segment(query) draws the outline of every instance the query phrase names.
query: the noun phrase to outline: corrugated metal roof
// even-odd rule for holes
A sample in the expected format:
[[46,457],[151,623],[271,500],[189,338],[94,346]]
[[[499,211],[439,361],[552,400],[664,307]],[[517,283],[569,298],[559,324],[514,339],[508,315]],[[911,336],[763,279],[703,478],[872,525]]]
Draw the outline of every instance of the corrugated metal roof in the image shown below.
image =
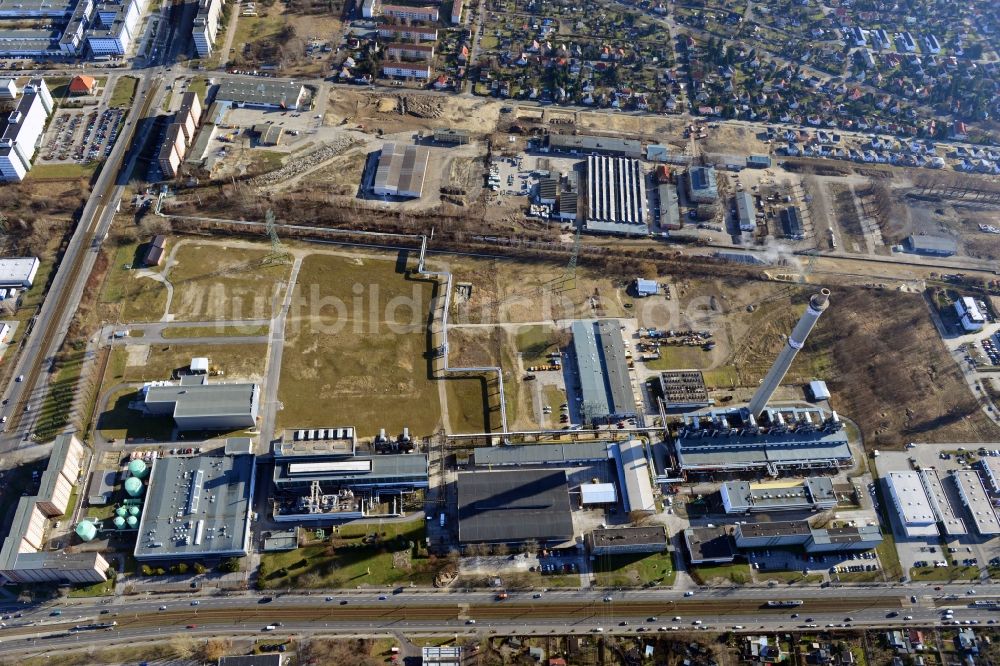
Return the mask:
[[617,492],[614,483],[587,483],[580,486],[582,504],[611,504],[617,502]]

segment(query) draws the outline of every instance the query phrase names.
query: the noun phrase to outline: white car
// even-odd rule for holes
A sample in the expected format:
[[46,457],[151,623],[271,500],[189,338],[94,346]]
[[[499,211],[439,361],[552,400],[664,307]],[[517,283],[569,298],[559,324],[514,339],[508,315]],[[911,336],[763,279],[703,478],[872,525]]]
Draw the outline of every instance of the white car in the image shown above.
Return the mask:
[[690,597],[694,596],[694,592],[692,591],[685,591],[684,594],[685,597]]

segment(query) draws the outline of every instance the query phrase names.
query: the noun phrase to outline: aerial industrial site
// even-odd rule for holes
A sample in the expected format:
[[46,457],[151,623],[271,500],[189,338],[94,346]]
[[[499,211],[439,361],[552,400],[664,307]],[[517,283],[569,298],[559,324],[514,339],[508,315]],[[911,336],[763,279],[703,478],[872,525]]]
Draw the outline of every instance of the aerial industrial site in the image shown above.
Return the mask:
[[989,3],[884,5],[817,0],[794,2],[462,2],[37,2],[0,0],[0,659],[1,664],[437,665],[714,665],[987,666],[1000,660],[1000,186],[998,8]]

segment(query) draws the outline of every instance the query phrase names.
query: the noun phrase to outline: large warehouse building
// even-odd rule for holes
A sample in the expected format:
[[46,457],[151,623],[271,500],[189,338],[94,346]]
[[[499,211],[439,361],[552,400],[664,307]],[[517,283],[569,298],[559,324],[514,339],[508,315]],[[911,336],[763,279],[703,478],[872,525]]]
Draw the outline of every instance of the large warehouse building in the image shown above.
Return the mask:
[[617,320],[577,320],[572,325],[573,342],[582,395],[581,410],[584,423],[596,423],[607,422],[637,415],[622,335]]
[[379,156],[372,189],[374,194],[382,196],[393,196],[418,198],[422,196],[429,158],[429,151],[426,147],[400,144],[389,142],[384,145]]
[[918,472],[914,471],[895,471],[886,475],[885,482],[891,498],[893,502],[900,525],[908,537],[938,536],[937,518],[933,510]]
[[239,107],[247,107],[281,109],[299,110],[306,100],[306,91],[303,85],[295,82],[260,79],[233,79],[225,78],[219,85],[215,98],[215,102],[226,103]]
[[978,472],[971,470],[955,470],[952,474],[959,496],[976,532],[982,536],[990,537],[1000,534],[1000,523]]
[[459,472],[457,481],[458,497],[458,533],[460,543],[493,543],[516,544],[532,540],[540,545],[558,546],[575,538],[565,471],[529,470],[512,471],[485,471]]
[[685,473],[711,472],[763,471],[775,477],[782,471],[797,471],[813,469],[838,469],[851,466],[852,458],[847,433],[838,415],[818,408],[766,408],[758,422],[746,409],[717,410],[682,416],[681,424],[675,431],[675,448],[678,464]]
[[587,215],[584,227],[590,232],[632,235],[644,235],[648,233],[645,178],[640,162],[636,159],[590,155],[587,159]]
[[151,470],[134,553],[137,560],[180,560],[248,555],[251,537],[250,519],[255,472],[255,457],[251,454],[219,455],[219,451],[212,454],[189,456],[162,456],[155,459]]
[[157,382],[144,385],[140,392],[142,411],[149,416],[172,416],[179,430],[229,431],[254,427],[258,416],[260,395],[259,385],[250,383],[208,384],[206,375],[186,375],[179,383],[167,382]]

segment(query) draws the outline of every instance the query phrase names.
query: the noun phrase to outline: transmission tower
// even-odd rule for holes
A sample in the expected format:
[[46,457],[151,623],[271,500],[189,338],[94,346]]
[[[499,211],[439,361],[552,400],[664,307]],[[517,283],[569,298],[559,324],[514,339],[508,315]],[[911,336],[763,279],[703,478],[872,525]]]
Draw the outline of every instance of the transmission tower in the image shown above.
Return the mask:
[[575,288],[575,282],[578,260],[579,252],[581,244],[581,224],[577,221],[573,246],[569,260],[567,264],[565,275],[563,279],[564,287],[567,283],[572,282],[572,287],[566,288]]
[[269,208],[265,213],[266,232],[271,242],[271,252],[265,258],[263,264],[280,264],[289,263],[291,259],[290,255],[284,248],[278,236],[273,210]]

